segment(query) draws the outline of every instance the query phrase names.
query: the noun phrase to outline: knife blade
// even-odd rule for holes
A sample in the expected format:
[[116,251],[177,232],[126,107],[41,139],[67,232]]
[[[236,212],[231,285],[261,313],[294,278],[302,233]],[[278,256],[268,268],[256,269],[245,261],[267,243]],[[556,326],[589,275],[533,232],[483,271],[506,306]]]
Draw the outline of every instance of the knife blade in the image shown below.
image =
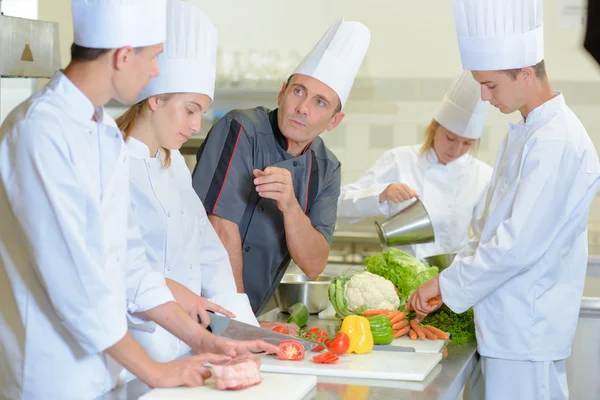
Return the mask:
[[375,351],[381,351],[402,352],[415,352],[415,348],[413,347],[398,346],[386,345],[377,345],[372,349]]
[[318,345],[312,342],[295,337],[278,333],[271,330],[258,327],[235,320],[229,317],[209,312],[210,323],[207,329],[215,335],[235,340],[262,340],[268,343],[276,345],[285,340],[294,340],[302,344],[306,352],[310,351]]

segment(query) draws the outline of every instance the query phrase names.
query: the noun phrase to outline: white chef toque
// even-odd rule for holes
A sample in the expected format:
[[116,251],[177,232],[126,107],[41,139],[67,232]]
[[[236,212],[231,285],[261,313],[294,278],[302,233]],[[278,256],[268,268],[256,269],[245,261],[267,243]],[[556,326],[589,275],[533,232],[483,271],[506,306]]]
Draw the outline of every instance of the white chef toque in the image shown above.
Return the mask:
[[483,131],[489,108],[488,102],[481,101],[481,91],[480,84],[474,80],[470,71],[463,71],[455,80],[443,99],[439,109],[434,118],[438,122],[452,133],[470,139],[479,139]]
[[217,52],[217,32],[215,27],[208,17],[195,5],[177,0],[168,0],[167,11],[167,36],[163,50],[158,59],[159,63],[160,75],[152,79],[138,98],[138,102],[143,100],[153,95],[172,93],[195,93],[208,95],[213,100],[214,96]]
[[307,56],[303,60],[293,73],[306,75],[314,78],[324,83],[336,92],[343,107],[348,99],[354,80],[367,51],[370,40],[370,34],[368,28],[359,22],[345,21],[341,18],[329,29]]
[[463,69],[468,70],[499,70],[516,69],[535,65],[543,60],[543,27],[542,0],[453,0],[453,11]]
[[163,43],[166,36],[166,0],[72,0],[72,9],[74,28],[74,43],[82,47],[97,49],[114,49],[128,46],[135,47],[143,47]]

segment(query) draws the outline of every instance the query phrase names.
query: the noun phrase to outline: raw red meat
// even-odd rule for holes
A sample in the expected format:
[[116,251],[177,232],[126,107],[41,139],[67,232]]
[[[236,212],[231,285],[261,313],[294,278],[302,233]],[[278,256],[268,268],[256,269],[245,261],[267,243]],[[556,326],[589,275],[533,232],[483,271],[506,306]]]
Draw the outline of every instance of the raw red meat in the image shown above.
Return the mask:
[[261,359],[257,355],[237,358],[226,362],[212,364],[212,373],[217,389],[222,390],[241,390],[261,383],[262,379],[260,372]]

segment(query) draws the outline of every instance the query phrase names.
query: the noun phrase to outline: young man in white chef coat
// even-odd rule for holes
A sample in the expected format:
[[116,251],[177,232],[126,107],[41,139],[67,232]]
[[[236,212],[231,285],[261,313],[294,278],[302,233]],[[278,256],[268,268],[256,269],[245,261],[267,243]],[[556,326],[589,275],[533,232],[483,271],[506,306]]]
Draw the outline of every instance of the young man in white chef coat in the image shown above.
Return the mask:
[[441,295],[444,303],[454,311],[460,313],[474,306],[479,351],[487,399],[568,399],[565,360],[569,355],[576,328],[587,265],[587,225],[589,209],[600,182],[600,166],[596,151],[583,125],[566,104],[562,93],[553,90],[546,75],[543,54],[542,0],[524,0],[508,3],[503,0],[454,0],[454,15],[463,65],[481,85],[482,100],[487,100],[505,114],[519,111],[522,118],[518,124],[510,124],[508,135],[500,147],[482,221],[482,233],[458,254],[452,265],[438,276],[422,285],[408,301],[420,317],[438,308],[428,306],[427,300]]
[[151,386],[165,387],[202,384],[210,372],[201,365],[208,360],[225,358],[214,355],[192,357],[166,364],[155,363],[128,332],[127,310],[132,323],[152,330],[158,322],[187,342],[197,351],[233,354],[273,347],[262,343],[232,342],[209,334],[175,302],[161,275],[152,273],[145,257],[143,241],[134,235],[128,240],[128,233],[137,229],[129,217],[128,157],[121,133],[102,107],[112,98],[132,103],[151,78],[158,74],[157,58],[166,35],[165,0],[73,0],[74,42],[71,62],[64,72],[58,72],[48,85],[15,109],[0,129],[0,350],[0,398],[39,399],[66,399],[95,398],[114,388],[122,364]]

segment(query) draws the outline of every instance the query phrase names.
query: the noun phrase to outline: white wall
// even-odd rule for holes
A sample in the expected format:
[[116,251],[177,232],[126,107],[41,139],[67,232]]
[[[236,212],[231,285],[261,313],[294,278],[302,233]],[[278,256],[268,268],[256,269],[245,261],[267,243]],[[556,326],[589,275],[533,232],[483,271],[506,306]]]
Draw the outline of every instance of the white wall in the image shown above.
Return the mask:
[[59,23],[59,36],[61,51],[61,61],[64,68],[70,61],[70,49],[73,39],[73,29],[71,7],[71,0],[37,0],[39,4],[39,19],[41,20],[57,22]]
[[[368,54],[368,71],[360,71],[375,77],[450,77],[460,66],[450,0],[409,1],[383,0],[307,0],[300,2],[269,0],[242,1],[238,0],[192,0],[202,7],[218,28],[220,47],[225,51],[236,51],[250,48],[264,50],[273,49],[283,51],[295,50],[306,53],[337,17],[343,16],[348,20],[359,20],[370,28],[372,39]],[[553,79],[585,81],[589,80],[600,81],[599,70],[582,49],[582,29],[565,29],[560,27],[560,12],[565,0],[544,0],[544,10],[546,49],[546,58]]]

